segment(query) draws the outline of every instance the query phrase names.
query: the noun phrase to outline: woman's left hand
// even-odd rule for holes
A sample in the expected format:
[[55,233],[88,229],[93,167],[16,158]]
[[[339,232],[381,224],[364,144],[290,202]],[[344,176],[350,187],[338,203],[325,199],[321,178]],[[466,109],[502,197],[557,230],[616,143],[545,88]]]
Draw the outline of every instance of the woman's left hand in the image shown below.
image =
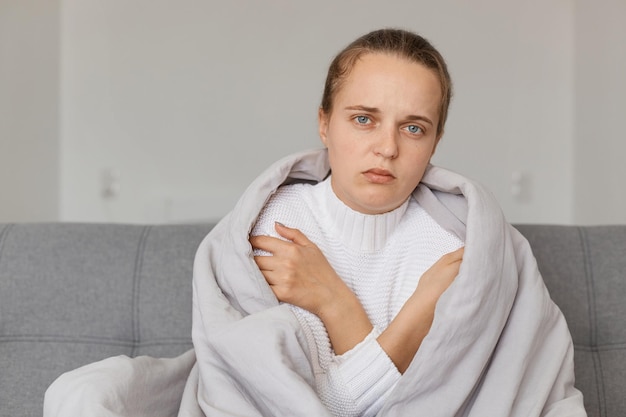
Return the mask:
[[320,249],[299,230],[276,223],[275,227],[278,234],[289,241],[269,236],[258,236],[250,237],[250,242],[253,248],[269,252],[274,256],[255,256],[254,259],[277,298],[281,301],[295,305],[318,315],[323,315],[324,311],[332,308],[350,291],[328,262]]
[[249,239],[253,248],[272,253],[273,256],[254,256],[255,261],[278,300],[300,307],[318,316],[324,324],[336,354],[341,354],[347,351],[363,340],[372,331],[372,326],[358,298],[337,274],[319,248],[299,230],[276,223],[276,232],[286,240],[268,236],[254,236]]

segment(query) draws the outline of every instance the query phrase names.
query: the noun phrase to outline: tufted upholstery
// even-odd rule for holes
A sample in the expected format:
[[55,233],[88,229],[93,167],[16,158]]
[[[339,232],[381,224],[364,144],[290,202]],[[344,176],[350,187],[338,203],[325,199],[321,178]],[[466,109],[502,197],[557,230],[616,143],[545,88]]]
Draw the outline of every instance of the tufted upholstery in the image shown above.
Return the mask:
[[[44,391],[62,373],[91,362],[115,355],[173,357],[191,348],[191,284],[192,262],[198,244],[210,229],[211,225],[184,225],[150,226],[100,224],[0,224],[0,416],[41,416]],[[626,254],[626,226],[589,227],[521,225],[517,228],[530,240],[549,291],[566,316],[575,343],[577,386],[583,391],[589,415],[593,417],[626,416],[626,404],[623,393],[626,382]]]
[[562,310],[567,320],[575,346],[575,361],[576,385],[584,394],[585,406],[590,417],[609,417],[626,416],[626,333],[626,226],[604,226],[586,227],[564,226],[525,226],[516,226],[530,242],[541,272],[552,298]]

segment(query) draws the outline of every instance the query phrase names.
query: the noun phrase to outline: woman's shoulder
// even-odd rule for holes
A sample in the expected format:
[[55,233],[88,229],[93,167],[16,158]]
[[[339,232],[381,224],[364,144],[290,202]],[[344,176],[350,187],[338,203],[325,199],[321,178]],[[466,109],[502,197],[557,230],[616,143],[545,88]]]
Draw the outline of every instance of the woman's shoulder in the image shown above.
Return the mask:
[[265,206],[266,210],[270,206],[277,206],[290,208],[295,206],[299,206],[305,203],[308,197],[310,197],[316,184],[305,182],[298,183],[294,183],[280,186],[271,196]]
[[295,183],[279,187],[270,197],[261,211],[251,234],[254,235],[276,235],[274,228],[275,222],[280,222],[293,227],[298,227],[295,223],[313,209],[313,191],[316,185],[309,183]]

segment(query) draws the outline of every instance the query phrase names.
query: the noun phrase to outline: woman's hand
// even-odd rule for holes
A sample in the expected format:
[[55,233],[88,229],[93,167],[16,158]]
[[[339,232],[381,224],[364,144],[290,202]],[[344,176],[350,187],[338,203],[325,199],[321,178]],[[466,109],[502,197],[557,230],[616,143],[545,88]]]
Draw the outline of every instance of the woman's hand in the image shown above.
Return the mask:
[[275,227],[277,232],[288,241],[268,236],[256,236],[250,238],[250,242],[254,248],[270,252],[274,256],[255,256],[255,261],[276,296],[280,301],[292,304],[319,315],[325,310],[337,305],[340,297],[345,296],[349,290],[330,265],[318,247],[314,244],[300,231],[277,223]]
[[388,355],[402,374],[407,369],[425,337],[429,332],[433,321],[436,304],[441,295],[450,285],[458,274],[464,251],[464,247],[444,255],[422,275],[416,289],[387,328],[377,339],[382,348]]
[[464,253],[464,246],[456,250],[444,255],[423,274],[420,279],[414,295],[419,298],[423,302],[429,303],[433,308],[440,297],[443,293],[451,284],[458,274]]
[[249,238],[253,248],[272,253],[272,256],[254,256],[255,261],[278,300],[300,307],[318,316],[325,325],[335,352],[339,355],[350,349],[364,339],[371,330],[372,326],[360,302],[334,270],[320,249],[299,230],[276,223],[275,227],[278,234],[287,240],[266,236],[254,236]]

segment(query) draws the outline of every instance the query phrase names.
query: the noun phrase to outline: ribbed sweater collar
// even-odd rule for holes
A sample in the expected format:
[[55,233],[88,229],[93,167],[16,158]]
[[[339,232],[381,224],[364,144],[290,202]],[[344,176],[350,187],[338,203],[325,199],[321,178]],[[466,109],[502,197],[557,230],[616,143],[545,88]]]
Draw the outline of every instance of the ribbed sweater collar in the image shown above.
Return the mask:
[[325,207],[335,235],[344,244],[351,249],[364,252],[374,252],[383,248],[386,244],[389,237],[393,234],[407,209],[409,202],[409,198],[399,207],[389,212],[374,215],[364,214],[350,208],[338,198],[332,189],[330,176],[318,186],[319,190],[318,198],[322,198],[320,203]]

